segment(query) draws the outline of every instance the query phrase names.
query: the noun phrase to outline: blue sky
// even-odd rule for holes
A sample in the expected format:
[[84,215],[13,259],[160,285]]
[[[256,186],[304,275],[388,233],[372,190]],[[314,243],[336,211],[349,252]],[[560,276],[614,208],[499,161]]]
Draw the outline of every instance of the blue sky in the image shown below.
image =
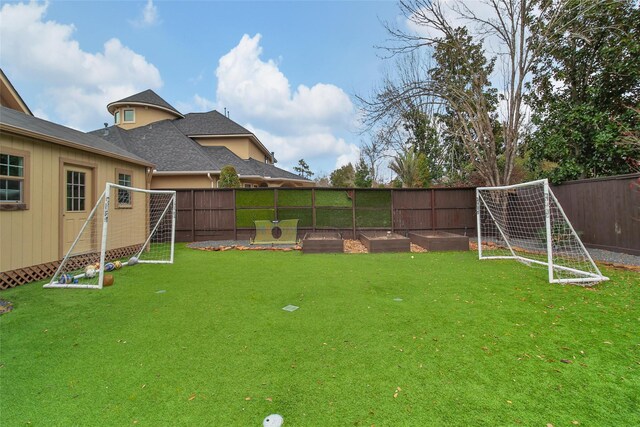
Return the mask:
[[3,2],[0,11],[0,65],[37,116],[87,131],[112,121],[106,110],[106,103],[151,88],[183,113],[228,108],[232,119],[253,131],[269,149],[275,151],[281,167],[291,168],[303,157],[314,171],[328,173],[340,165],[357,159],[360,141],[354,93],[366,94],[381,78],[386,66],[375,46],[383,44],[387,36],[379,20],[398,22],[398,8],[394,1],[261,1],[257,2],[227,1],[53,1],[46,3]]

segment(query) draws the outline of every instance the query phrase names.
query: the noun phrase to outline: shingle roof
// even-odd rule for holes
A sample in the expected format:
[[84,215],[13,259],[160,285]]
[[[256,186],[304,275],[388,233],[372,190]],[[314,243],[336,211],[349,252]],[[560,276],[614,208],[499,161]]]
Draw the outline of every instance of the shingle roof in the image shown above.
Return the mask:
[[158,171],[215,171],[220,170],[220,166],[205,154],[200,146],[177,129],[170,120],[164,120],[129,130],[125,130],[115,126],[91,132],[99,136],[154,163]]
[[30,133],[52,138],[61,142],[70,143],[79,148],[113,157],[122,158],[137,163],[147,165],[151,165],[151,163],[143,157],[135,154],[118,145],[99,137],[94,134],[88,134],[32,116],[22,113],[6,107],[0,106],[0,124],[7,126],[14,129],[26,131]]
[[236,123],[214,109],[213,111],[202,113],[191,113],[187,114],[182,118],[174,121],[177,128],[181,130],[184,134],[189,136],[216,135],[252,135],[250,131]]
[[107,109],[112,105],[117,104],[136,103],[140,103],[152,105],[159,106],[172,111],[181,117],[182,117],[182,114],[152,90],[149,89],[144,91],[122,99],[108,104]]
[[260,176],[264,177],[285,179],[304,180],[300,176],[279,168],[273,165],[261,162],[254,159],[242,159],[229,150],[227,147],[219,146],[208,146],[201,149],[212,159],[216,161],[221,167],[228,165],[234,166],[238,174],[242,176]]
[[[226,165],[233,165],[240,176],[258,176],[281,179],[308,181],[300,176],[254,159],[242,159],[224,146],[201,146],[194,138],[207,135],[222,136],[236,135],[255,136],[250,131],[214,110],[206,113],[189,113],[183,117],[171,120],[164,120],[127,130],[114,126],[104,129],[99,129],[90,133],[110,142],[155,164],[158,172],[218,172]],[[162,101],[156,94],[149,90],[116,102],[118,103],[135,102],[143,102],[150,103],[151,98],[156,97]]]

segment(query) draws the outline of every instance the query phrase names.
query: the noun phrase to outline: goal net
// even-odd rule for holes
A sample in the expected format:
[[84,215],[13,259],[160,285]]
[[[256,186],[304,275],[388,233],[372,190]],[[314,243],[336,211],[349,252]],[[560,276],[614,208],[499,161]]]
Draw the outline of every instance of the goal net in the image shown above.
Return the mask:
[[497,187],[482,187],[476,189],[478,245],[479,259],[515,259],[528,265],[547,267],[549,283],[575,283],[588,285],[600,281],[609,280],[600,271],[593,261],[554,195],[546,179],[516,185]]
[[[146,190],[107,183],[105,189],[87,218],[81,226],[54,276],[44,288],[91,288],[100,289],[118,275],[117,269],[130,268],[139,263],[173,263],[176,209],[175,204],[176,197],[174,191]],[[65,229],[73,229],[74,223],[65,224]]]

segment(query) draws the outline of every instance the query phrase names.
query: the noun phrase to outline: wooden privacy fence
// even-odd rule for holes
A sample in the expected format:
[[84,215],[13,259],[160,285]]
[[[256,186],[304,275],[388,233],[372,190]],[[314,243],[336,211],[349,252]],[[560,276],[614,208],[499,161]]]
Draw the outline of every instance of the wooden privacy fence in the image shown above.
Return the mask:
[[[397,189],[345,189],[323,188],[301,189],[270,189],[177,189],[177,213],[176,239],[183,242],[212,240],[247,239],[255,233],[254,220],[299,219],[299,237],[308,231],[333,230],[341,232],[345,238],[352,238],[361,230],[389,230],[403,234],[420,230],[439,230],[475,236],[475,188]],[[553,188],[554,193],[586,246],[640,255],[640,173],[603,178],[568,182]]]
[[627,253],[636,255],[640,255],[640,173],[625,175],[567,182],[561,185],[552,187],[553,191],[575,229],[579,231],[581,239],[586,246]]
[[475,236],[475,190],[471,188],[399,189],[330,189],[322,188],[300,189],[271,189],[177,189],[176,240],[182,242],[216,240],[247,240],[255,233],[254,220],[267,220],[299,219],[298,233],[301,238],[306,232],[328,230],[341,232],[344,238],[354,238],[360,230],[385,230],[405,234],[411,231],[424,230],[439,230]]

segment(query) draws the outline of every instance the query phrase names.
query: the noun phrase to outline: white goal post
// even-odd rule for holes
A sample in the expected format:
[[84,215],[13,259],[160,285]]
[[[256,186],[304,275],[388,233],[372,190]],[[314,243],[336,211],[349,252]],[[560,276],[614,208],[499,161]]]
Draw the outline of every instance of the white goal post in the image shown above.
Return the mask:
[[480,187],[476,189],[477,219],[477,246],[480,259],[514,259],[532,266],[545,266],[548,271],[548,279],[550,283],[572,283],[588,285],[607,280],[599,270],[568,219],[558,201],[551,190],[547,179],[518,184],[496,187]]
[[[65,219],[64,229],[66,233],[76,230],[75,237],[52,279],[44,288],[72,288],[99,289],[111,283],[105,283],[106,274],[112,275],[111,280],[119,275],[115,271],[125,267],[129,268],[139,263],[173,263],[175,238],[176,204],[176,191],[148,190],[107,183],[105,189],[85,221],[80,223]],[[62,236],[59,238],[69,241]]]

